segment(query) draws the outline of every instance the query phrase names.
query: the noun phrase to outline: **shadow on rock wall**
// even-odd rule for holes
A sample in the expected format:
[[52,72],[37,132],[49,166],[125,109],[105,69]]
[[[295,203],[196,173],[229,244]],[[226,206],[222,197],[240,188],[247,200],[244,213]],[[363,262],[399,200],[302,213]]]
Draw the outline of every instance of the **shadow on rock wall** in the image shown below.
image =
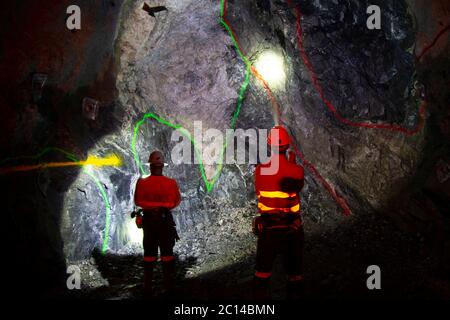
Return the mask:
[[[115,109],[115,72],[113,53],[115,32],[121,1],[99,1],[78,1],[83,13],[82,30],[71,32],[65,27],[66,9],[73,2],[67,1],[48,1],[44,3],[32,1],[8,2],[2,10],[1,47],[1,104],[6,113],[2,115],[2,166],[13,166],[43,162],[72,161],[63,154],[53,149],[43,153],[49,147],[59,148],[74,155],[77,159],[84,160],[98,138],[114,131],[120,122],[120,116]],[[7,266],[10,274],[15,274],[14,279],[8,277],[7,281],[15,293],[22,295],[31,295],[65,283],[65,256],[63,252],[63,241],[60,230],[64,204],[64,196],[80,172],[78,168],[59,168],[6,174],[0,177],[4,191],[2,195],[5,217],[2,230],[8,244],[5,255],[11,259]],[[95,121],[88,120],[82,113],[82,101],[86,96],[100,101],[102,109]],[[46,78],[42,91],[38,94],[33,79],[34,74],[43,74]],[[90,242],[100,235],[92,235]]]

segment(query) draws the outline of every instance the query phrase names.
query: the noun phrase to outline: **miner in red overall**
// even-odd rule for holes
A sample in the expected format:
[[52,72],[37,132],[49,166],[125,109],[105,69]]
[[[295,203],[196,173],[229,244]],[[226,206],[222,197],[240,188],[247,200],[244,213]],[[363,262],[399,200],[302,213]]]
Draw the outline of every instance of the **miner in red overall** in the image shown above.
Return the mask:
[[297,298],[303,293],[303,256],[304,234],[302,225],[300,201],[300,193],[304,184],[304,171],[303,167],[295,163],[295,155],[290,154],[288,159],[286,154],[290,145],[290,138],[288,133],[282,126],[276,126],[268,133],[268,143],[271,147],[272,152],[270,160],[266,163],[258,165],[255,172],[255,186],[258,202],[258,211],[260,215],[254,219],[253,231],[258,237],[256,259],[256,272],[254,280],[254,294],[257,299],[270,298],[269,281],[271,275],[273,263],[278,254],[283,255],[285,268],[287,275],[287,290],[288,298]]
[[136,217],[136,223],[138,227],[143,228],[144,266],[144,291],[146,295],[152,295],[152,286],[153,270],[157,259],[159,247],[163,271],[164,283],[165,288],[168,292],[172,291],[174,283],[175,265],[173,250],[176,241],[179,240],[171,210],[180,204],[180,194],[178,186],[175,180],[163,176],[163,172],[164,162],[162,153],[158,151],[151,152],[149,160],[151,173],[149,177],[138,179],[135,191],[135,205],[142,208],[143,214]]

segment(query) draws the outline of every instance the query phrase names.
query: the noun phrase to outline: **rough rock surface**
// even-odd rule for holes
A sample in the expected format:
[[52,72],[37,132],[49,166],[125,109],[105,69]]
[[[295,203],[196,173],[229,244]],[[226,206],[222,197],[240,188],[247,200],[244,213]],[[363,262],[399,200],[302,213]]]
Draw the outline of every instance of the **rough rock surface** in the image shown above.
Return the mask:
[[[36,273],[44,278],[64,279],[65,265],[89,258],[95,249],[100,250],[108,233],[107,243],[111,255],[138,255],[142,249],[131,237],[129,212],[133,209],[133,188],[140,174],[131,149],[134,127],[144,114],[151,112],[192,132],[195,121],[202,121],[203,128],[228,129],[246,69],[228,35],[218,22],[220,1],[147,1],[151,5],[164,5],[168,8],[152,17],[142,10],[142,1],[80,1],[85,23],[81,31],[68,32],[60,21],[47,18],[63,13],[69,1],[56,1],[24,10],[24,21],[32,10],[43,18],[21,26],[6,10],[2,20],[12,24],[23,38],[14,39],[14,32],[2,38],[2,63],[6,68],[0,79],[5,92],[0,97],[5,116],[2,120],[2,152],[13,157],[39,153],[44,147],[55,146],[73,153],[81,160],[92,154],[101,157],[115,152],[123,159],[123,166],[90,170],[68,169],[49,170],[2,177],[2,182],[10,186],[5,199],[13,244],[12,253],[32,251],[30,255],[18,259],[18,265],[37,264]],[[283,1],[257,0],[253,1],[228,1],[228,18],[244,50],[253,63],[264,50],[276,51],[285,58],[287,77],[283,87],[274,92],[282,108],[282,118],[289,127],[302,152],[336,190],[347,199],[355,217],[377,217],[381,213],[411,235],[424,231],[434,241],[448,245],[448,175],[445,170],[449,163],[448,60],[448,42],[441,43],[420,61],[415,60],[419,49],[424,47],[424,38],[431,39],[449,19],[439,12],[442,25],[432,19],[442,2],[427,6],[421,1],[371,1],[383,9],[383,30],[371,32],[365,28],[365,10],[370,1],[346,0],[326,1],[292,1],[301,7],[305,48],[327,99],[333,103],[341,115],[350,120],[389,123],[411,128],[418,123],[418,106],[425,90],[428,110],[426,129],[412,137],[381,130],[354,128],[342,124],[329,112],[312,84],[310,76],[298,52],[294,11]],[[213,271],[225,266],[242,262],[250,270],[255,241],[250,232],[251,220],[255,212],[252,165],[226,164],[212,191],[207,192],[197,164],[173,165],[170,153],[175,142],[171,141],[172,129],[147,118],[138,131],[136,150],[143,163],[152,149],[162,149],[168,160],[167,175],[178,179],[184,200],[174,213],[182,241],[177,243],[176,251],[181,260],[194,265],[192,275]],[[340,209],[316,179],[307,171],[303,202],[304,214],[318,226],[307,231],[312,239],[323,232],[332,232],[348,222],[338,219]],[[274,119],[270,103],[260,83],[252,77],[236,126],[243,129],[272,127]],[[50,76],[40,100],[31,99],[31,75],[36,72],[46,73]],[[95,122],[83,117],[81,105],[84,96],[100,100],[100,112]],[[48,161],[67,161],[60,153],[48,153],[42,159]],[[217,166],[205,166],[207,178],[217,173]],[[37,28],[45,22],[46,29]]]

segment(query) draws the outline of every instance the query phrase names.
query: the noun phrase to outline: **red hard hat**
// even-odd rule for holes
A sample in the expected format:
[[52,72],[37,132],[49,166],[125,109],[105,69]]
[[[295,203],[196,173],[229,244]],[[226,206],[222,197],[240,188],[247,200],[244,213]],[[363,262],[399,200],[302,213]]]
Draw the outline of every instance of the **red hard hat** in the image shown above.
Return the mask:
[[270,131],[268,135],[267,142],[270,146],[280,147],[283,146],[289,146],[290,142],[290,138],[288,133],[286,129],[284,127],[280,126],[274,126]]
[[155,166],[164,166],[164,159],[162,153],[159,151],[154,151],[150,154],[149,161],[150,165]]

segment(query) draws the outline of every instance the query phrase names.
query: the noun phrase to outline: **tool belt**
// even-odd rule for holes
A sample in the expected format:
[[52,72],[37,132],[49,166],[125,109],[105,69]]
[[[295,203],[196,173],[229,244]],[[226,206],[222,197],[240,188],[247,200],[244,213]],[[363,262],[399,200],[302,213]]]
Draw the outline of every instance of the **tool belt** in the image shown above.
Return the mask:
[[149,209],[143,210],[144,216],[148,216],[159,217],[163,219],[167,218],[168,216],[172,217],[170,209],[166,208],[152,208],[154,209]]
[[300,229],[302,222],[300,214],[287,214],[281,213],[279,214],[263,214],[254,218],[253,223],[253,233],[258,236],[263,233],[269,231],[284,233],[294,232]]
[[180,240],[172,214],[170,209],[166,208],[152,208],[154,209],[143,210],[143,219],[148,221],[156,223],[160,223],[164,226],[168,227],[171,234],[176,241]]

